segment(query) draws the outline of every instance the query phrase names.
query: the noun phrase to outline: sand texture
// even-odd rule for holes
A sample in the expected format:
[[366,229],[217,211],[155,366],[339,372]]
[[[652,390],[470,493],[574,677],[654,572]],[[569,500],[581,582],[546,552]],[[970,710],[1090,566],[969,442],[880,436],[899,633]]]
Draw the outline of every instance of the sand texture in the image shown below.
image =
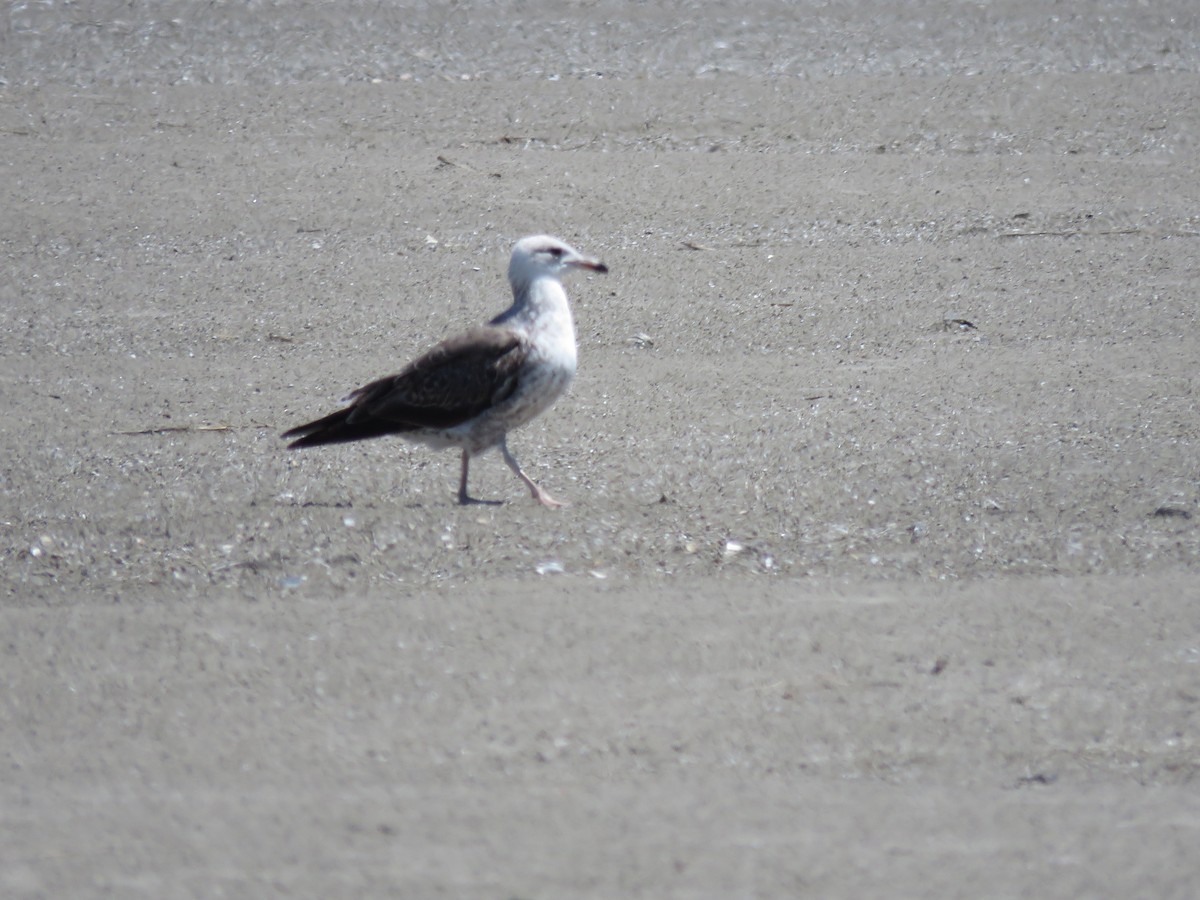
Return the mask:
[[[8,4],[0,24],[0,561],[0,897],[682,897],[1194,897],[1200,875],[1200,8],[1192,2],[794,3],[134,3]],[[288,453],[278,434],[508,303],[505,265],[513,241],[536,231],[557,234],[611,269],[568,280],[579,336],[579,375],[566,398],[509,442],[529,474],[570,508],[541,509],[493,453],[472,464],[472,492],[502,505],[457,507],[458,455],[388,440]]]

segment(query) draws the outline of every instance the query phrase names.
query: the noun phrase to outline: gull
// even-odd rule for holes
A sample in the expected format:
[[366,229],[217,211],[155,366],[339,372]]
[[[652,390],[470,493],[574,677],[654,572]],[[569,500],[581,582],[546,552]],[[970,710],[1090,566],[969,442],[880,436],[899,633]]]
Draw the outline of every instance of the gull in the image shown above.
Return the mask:
[[291,449],[395,435],[439,449],[461,448],[460,504],[500,502],[479,500],[468,495],[469,459],[498,446],[505,462],[543,506],[554,508],[567,505],[553,498],[524,472],[507,446],[507,434],[545,412],[563,394],[577,371],[576,339],[571,311],[561,279],[572,268],[607,273],[605,264],[583,255],[563,241],[545,234],[519,239],[512,252],[507,274],[513,292],[513,305],[487,323],[439,343],[400,372],[374,381],[350,393],[345,408],[285,432],[283,438],[293,438]]

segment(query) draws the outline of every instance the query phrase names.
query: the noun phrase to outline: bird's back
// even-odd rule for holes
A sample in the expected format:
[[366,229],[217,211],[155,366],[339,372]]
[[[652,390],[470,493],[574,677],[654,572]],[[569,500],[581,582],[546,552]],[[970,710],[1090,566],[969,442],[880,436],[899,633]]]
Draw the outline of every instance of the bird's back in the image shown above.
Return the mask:
[[439,344],[398,373],[364,385],[349,396],[350,405],[332,414],[288,431],[284,436],[298,438],[289,446],[300,447],[357,440],[391,434],[438,432],[462,426],[507,398],[517,389],[519,373],[526,357],[526,339],[512,328],[478,327]]

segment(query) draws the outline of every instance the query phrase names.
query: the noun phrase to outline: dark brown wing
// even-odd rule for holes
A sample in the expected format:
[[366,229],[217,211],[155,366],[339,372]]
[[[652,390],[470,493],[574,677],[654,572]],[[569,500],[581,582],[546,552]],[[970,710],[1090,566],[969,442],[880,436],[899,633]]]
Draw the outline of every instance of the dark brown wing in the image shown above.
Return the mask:
[[289,430],[282,436],[296,439],[288,446],[299,447],[358,440],[427,428],[450,428],[467,421],[509,396],[516,387],[518,375],[527,351],[522,337],[511,330],[484,326],[440,343],[398,374],[380,379],[351,393],[352,404],[328,416]]

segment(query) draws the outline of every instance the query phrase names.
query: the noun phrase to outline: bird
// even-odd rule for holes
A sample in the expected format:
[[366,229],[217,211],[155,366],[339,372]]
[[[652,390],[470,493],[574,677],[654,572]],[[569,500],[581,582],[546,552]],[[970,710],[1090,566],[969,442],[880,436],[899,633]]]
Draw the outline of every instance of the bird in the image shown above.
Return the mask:
[[498,446],[508,467],[522,481],[536,501],[549,509],[568,505],[550,495],[524,472],[507,445],[507,434],[545,412],[563,394],[575,375],[577,364],[576,338],[571,310],[561,279],[572,269],[608,273],[605,263],[584,255],[560,239],[545,234],[522,237],[513,247],[507,272],[513,295],[512,305],[486,323],[438,343],[398,373],[377,379],[351,392],[342,409],[284,432],[291,449],[395,435],[439,449],[455,447],[461,449],[461,472],[457,497],[459,505],[500,503],[469,496],[468,477],[470,459]]

